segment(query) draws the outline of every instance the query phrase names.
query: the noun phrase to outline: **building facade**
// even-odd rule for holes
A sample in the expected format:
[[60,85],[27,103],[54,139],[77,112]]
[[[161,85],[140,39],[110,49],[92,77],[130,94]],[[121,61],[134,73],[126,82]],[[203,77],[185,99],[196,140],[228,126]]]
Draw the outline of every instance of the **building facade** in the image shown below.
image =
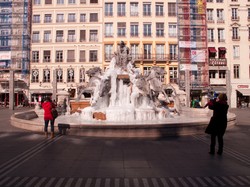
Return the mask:
[[[162,83],[180,84],[180,60],[184,60],[180,54],[180,37],[186,33],[178,31],[178,6],[182,3],[198,4],[197,13],[201,14],[199,7],[203,0],[167,0],[148,1],[90,0],[33,0],[31,20],[32,25],[30,58],[30,68],[29,91],[28,96],[30,101],[40,100],[44,97],[61,90],[70,91],[72,99],[76,97],[76,88],[89,82],[85,73],[89,68],[98,66],[104,69],[108,66],[113,54],[118,48],[120,41],[124,41],[129,48],[137,66],[145,76],[153,65],[161,66],[167,73],[162,79]],[[202,12],[202,27],[207,28],[203,35],[194,26],[188,36],[197,38],[202,36],[207,39],[202,48],[206,45],[205,59],[208,65],[207,72],[209,79],[209,85],[200,88],[198,94],[205,92],[227,92],[231,107],[241,106],[242,100],[249,104],[250,87],[250,66],[249,62],[250,54],[249,36],[250,30],[249,22],[250,8],[250,2],[246,0],[205,0],[206,12]],[[1,53],[5,41],[1,26]],[[1,56],[1,64],[6,64],[9,59],[3,59],[8,53]],[[194,10],[192,23],[198,24]],[[1,25],[6,22],[1,12]],[[191,88],[191,96],[197,92]]]
[[10,70],[14,72],[14,101],[15,105],[22,104],[23,100],[27,100],[26,96],[28,92],[29,85],[30,45],[30,21],[31,3],[29,0],[19,1],[5,0],[1,0],[0,3],[0,73],[1,71],[0,80],[0,102],[5,105],[9,104],[8,103],[9,95],[9,90]]
[[73,99],[76,95],[77,87],[83,85],[88,81],[85,72],[90,68],[94,66],[102,67],[103,58],[102,57],[102,48],[103,44],[102,37],[103,33],[102,24],[102,1],[94,0],[47,0],[43,1],[39,0],[34,0],[33,4],[32,19],[32,34],[31,63],[30,86],[30,91],[29,95],[32,102],[36,100],[39,101],[44,97],[49,96],[61,90],[70,91],[70,95]]

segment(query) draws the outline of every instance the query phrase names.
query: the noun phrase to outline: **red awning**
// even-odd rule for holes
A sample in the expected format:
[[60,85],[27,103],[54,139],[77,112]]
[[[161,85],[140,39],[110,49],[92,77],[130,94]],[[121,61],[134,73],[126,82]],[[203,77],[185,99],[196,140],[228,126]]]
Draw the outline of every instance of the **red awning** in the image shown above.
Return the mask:
[[216,53],[218,51],[214,48],[216,47],[209,47],[208,49],[210,53]]
[[226,48],[224,47],[219,47],[218,49],[221,51],[226,51]]

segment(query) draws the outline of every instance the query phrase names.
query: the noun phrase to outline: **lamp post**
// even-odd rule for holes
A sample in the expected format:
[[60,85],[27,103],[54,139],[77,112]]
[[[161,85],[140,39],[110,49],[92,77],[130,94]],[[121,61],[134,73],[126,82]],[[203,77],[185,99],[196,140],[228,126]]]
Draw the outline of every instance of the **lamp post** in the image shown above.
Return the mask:
[[9,108],[10,110],[14,110],[14,70],[12,69],[10,69],[10,73],[9,86]]

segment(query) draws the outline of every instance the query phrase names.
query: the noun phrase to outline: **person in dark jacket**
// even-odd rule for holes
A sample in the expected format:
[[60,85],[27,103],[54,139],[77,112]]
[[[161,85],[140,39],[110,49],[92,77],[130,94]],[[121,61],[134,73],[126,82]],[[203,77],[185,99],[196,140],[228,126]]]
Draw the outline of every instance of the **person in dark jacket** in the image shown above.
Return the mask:
[[209,124],[205,132],[211,135],[210,154],[214,154],[215,152],[216,138],[217,136],[219,146],[217,154],[221,155],[223,152],[223,137],[227,127],[227,115],[229,106],[227,103],[227,98],[226,94],[219,94],[219,95],[216,101],[213,102],[213,104],[209,105],[209,109],[213,110],[213,115],[210,120]]
[[48,137],[48,127],[50,121],[51,131],[51,138],[54,138],[54,122],[55,120],[52,115],[52,108],[56,108],[55,107],[50,98],[48,97],[46,97],[44,102],[42,103],[42,107],[44,110],[44,126],[45,124],[44,128],[45,136]]

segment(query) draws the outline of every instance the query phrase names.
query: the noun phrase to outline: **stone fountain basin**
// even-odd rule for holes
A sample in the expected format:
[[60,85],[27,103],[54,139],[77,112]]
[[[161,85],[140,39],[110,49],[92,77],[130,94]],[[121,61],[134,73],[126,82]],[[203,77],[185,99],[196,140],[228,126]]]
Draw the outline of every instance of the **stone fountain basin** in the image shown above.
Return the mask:
[[[175,116],[166,120],[163,120],[143,122],[138,121],[136,122],[127,122],[121,123],[96,120],[90,121],[85,121],[81,120],[76,114],[72,116],[60,116],[56,119],[55,123],[56,131],[59,124],[68,124],[70,127],[66,134],[71,135],[81,136],[96,137],[136,137],[153,138],[157,138],[169,136],[180,136],[187,135],[204,134],[205,129],[209,122],[212,113],[209,109],[205,109],[183,108],[181,116]],[[16,113],[11,116],[11,124],[16,127],[36,132],[43,132],[44,124],[43,118],[42,111],[34,111],[38,114],[38,118],[29,119],[19,116],[25,116],[25,112]],[[236,115],[232,113],[228,113],[228,129],[232,128],[236,123]]]

